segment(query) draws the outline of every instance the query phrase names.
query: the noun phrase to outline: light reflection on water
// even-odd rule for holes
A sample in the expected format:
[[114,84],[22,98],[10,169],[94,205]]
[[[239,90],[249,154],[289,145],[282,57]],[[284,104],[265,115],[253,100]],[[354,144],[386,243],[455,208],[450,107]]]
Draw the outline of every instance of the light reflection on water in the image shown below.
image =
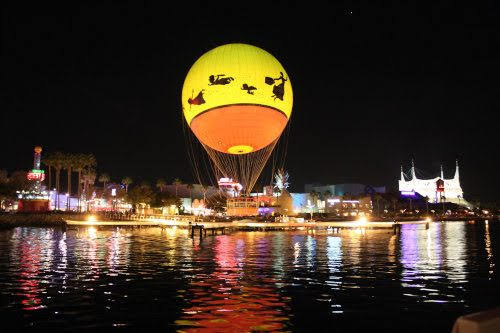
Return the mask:
[[376,327],[386,320],[394,320],[394,314],[402,321],[424,311],[433,318],[434,328],[426,326],[427,331],[448,329],[458,315],[499,305],[499,286],[496,269],[499,234],[496,220],[489,223],[432,223],[427,231],[423,225],[403,225],[398,236],[387,230],[346,230],[333,234],[325,231],[269,232],[235,232],[230,234],[190,239],[186,230],[173,228],[113,229],[82,228],[65,232],[57,229],[20,228],[0,232],[0,296],[2,317],[27,326],[42,327],[69,324],[80,328],[121,326],[132,327],[161,327],[193,332],[238,331],[277,331],[304,330],[331,321],[341,325],[349,322],[350,328]]

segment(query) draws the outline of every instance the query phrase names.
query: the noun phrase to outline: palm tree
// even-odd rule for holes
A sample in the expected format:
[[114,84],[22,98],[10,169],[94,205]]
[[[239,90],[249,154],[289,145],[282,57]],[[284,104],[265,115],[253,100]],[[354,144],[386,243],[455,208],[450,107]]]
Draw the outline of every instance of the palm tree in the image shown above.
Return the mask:
[[48,155],[42,159],[42,163],[49,167],[48,174],[48,186],[49,194],[52,186],[51,175],[51,169],[54,164],[53,155],[49,155],[51,154]]
[[393,202],[393,207],[394,215],[396,215],[396,203],[398,202],[398,198],[394,196],[391,197],[392,204]]
[[80,203],[80,201],[82,193],[82,188],[81,184],[82,184],[81,178],[82,172],[85,168],[91,168],[96,166],[96,161],[94,155],[90,154],[76,154],[78,155],[74,155],[74,169],[78,174],[78,189],[77,189],[79,205],[79,210],[81,210]]
[[102,173],[99,177],[98,181],[103,183],[103,196],[106,188],[106,183],[110,181],[110,178],[108,174],[104,173]]
[[377,213],[379,217],[380,215],[380,207],[379,202],[382,198],[382,196],[378,193],[377,192],[374,196],[377,203]]
[[95,170],[91,167],[83,169],[82,176],[83,180],[81,181],[84,183],[83,190],[83,195],[87,203],[87,209],[85,210],[89,211],[89,201],[92,197],[93,191],[93,185],[95,184],[96,174]]
[[172,184],[175,186],[176,193],[176,197],[178,197],[178,186],[182,185],[182,181],[178,178],[175,178]]
[[187,187],[190,193],[191,207],[192,209],[192,191],[194,187],[193,184],[187,184]]
[[126,192],[128,192],[128,186],[133,183],[132,179],[129,177],[124,177],[121,182],[121,183],[125,185],[126,189]]
[[203,198],[205,206],[206,204],[206,194],[208,190],[208,187],[202,184],[201,185],[203,193]]
[[60,152],[56,152],[51,155],[51,159],[53,162],[56,174],[56,196],[55,209],[57,210],[60,208],[59,205],[60,181],[60,172],[63,167],[64,159],[64,154]]
[[318,193],[314,190],[312,190],[309,194],[311,198],[311,207],[310,205],[311,213],[311,219],[312,221],[313,213],[313,206],[314,208],[317,204],[318,197]]
[[429,212],[428,207],[429,197],[427,196],[423,197],[425,198],[426,206],[426,213],[428,216]]
[[165,180],[160,178],[161,179],[158,179],[156,183],[156,187],[160,189],[160,192],[164,192],[163,191],[166,186],[167,185]]
[[77,189],[78,205],[78,209],[80,212],[81,182],[81,174],[86,165],[85,156],[84,154],[75,154],[73,157],[73,165],[74,171],[78,173]]
[[64,153],[64,158],[62,163],[64,171],[65,170],[67,170],[67,175],[68,179],[67,186],[67,204],[66,209],[69,210],[70,208],[71,185],[72,168],[75,166],[75,155],[67,153],[65,155]]

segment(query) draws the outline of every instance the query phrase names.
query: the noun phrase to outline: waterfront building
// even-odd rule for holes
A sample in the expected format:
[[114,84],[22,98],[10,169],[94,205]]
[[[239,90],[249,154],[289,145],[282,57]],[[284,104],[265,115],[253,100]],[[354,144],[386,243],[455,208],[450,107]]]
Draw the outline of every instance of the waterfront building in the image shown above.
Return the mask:
[[324,201],[326,201],[324,211],[325,213],[334,214],[338,216],[354,216],[371,214],[373,209],[372,204],[372,200],[370,196],[362,196],[358,198],[354,199],[350,198],[346,198],[339,196],[335,197],[328,198]]
[[451,202],[463,205],[470,206],[463,198],[463,191],[460,184],[458,159],[456,162],[456,168],[453,178],[445,179],[442,166],[438,177],[427,179],[418,179],[415,172],[415,166],[412,159],[412,166],[410,172],[410,176],[408,180],[401,166],[401,173],[399,183],[399,190],[402,195],[412,195],[416,192],[422,196],[427,197],[429,202],[437,203],[440,202]]
[[383,186],[379,187],[374,187],[374,186],[356,183],[347,183],[343,184],[332,184],[328,185],[318,184],[305,184],[305,192],[308,193],[315,192],[319,194],[323,194],[328,193],[332,196],[337,196],[352,195],[356,196],[368,194],[381,193],[385,193],[387,189]]

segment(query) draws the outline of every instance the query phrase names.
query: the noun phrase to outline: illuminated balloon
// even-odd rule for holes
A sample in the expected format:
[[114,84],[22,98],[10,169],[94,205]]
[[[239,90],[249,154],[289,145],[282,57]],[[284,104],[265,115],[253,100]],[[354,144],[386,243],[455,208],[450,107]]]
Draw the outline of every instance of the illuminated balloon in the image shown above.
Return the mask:
[[[190,128],[225,176],[237,179],[243,183],[247,188],[253,186],[252,180],[256,180],[287,123],[292,113],[293,95],[290,79],[282,65],[271,54],[260,48],[245,44],[228,44],[216,48],[204,54],[196,61],[187,74],[182,91],[182,104],[184,116]],[[229,158],[229,163],[226,155],[248,155],[249,160]],[[230,168],[242,168],[246,168],[245,174],[239,174]]]

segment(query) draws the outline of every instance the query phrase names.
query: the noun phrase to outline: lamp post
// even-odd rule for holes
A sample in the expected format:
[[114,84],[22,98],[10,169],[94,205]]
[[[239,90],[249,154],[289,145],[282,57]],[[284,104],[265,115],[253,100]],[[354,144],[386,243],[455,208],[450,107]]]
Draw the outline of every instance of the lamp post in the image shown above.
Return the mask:
[[113,198],[112,201],[112,207],[113,211],[116,211],[116,205],[115,207],[116,201],[116,189],[113,188],[111,191],[111,194]]
[[310,215],[311,215],[310,219],[312,222],[313,214],[313,209],[314,205],[310,203],[309,199],[308,201],[308,205],[307,206],[310,210]]

